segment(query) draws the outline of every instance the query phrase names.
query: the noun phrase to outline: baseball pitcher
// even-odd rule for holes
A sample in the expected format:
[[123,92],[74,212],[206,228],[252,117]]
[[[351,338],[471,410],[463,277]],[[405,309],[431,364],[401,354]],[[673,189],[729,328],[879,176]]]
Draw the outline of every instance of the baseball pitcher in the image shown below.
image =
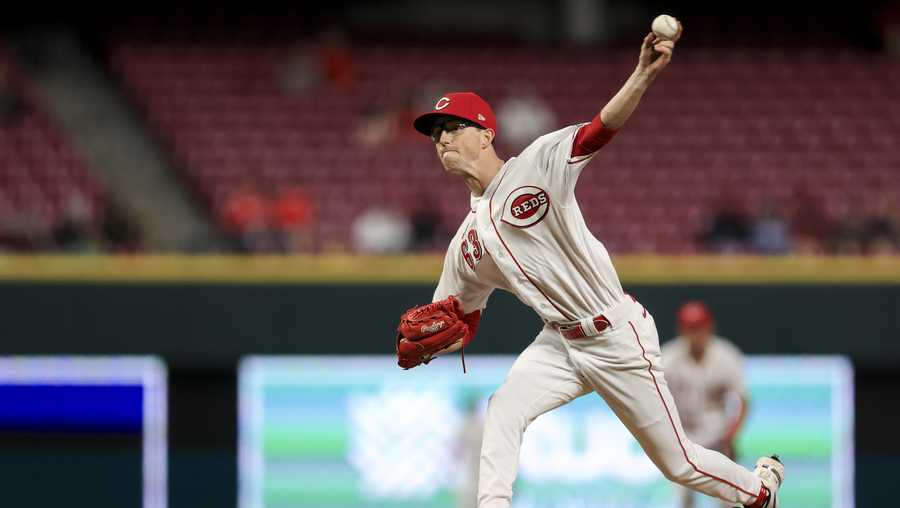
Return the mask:
[[658,336],[652,315],[624,291],[604,245],[593,236],[584,221],[574,191],[581,171],[628,120],[646,90],[670,62],[681,27],[670,41],[650,33],[644,38],[635,70],[620,89],[590,123],[569,126],[539,137],[516,157],[499,159],[492,145],[499,133],[491,106],[472,92],[448,93],[437,100],[432,110],[414,120],[415,129],[430,137],[443,170],[462,179],[471,192],[470,209],[449,246],[432,303],[411,309],[402,316],[396,341],[399,366],[409,368],[428,362],[436,356],[463,349],[474,337],[482,310],[494,288],[510,291],[539,315],[545,326],[515,362],[502,386],[491,397],[486,417],[479,471],[478,500],[479,508],[509,508],[523,433],[533,419],[590,392],[599,393],[666,477],[683,486],[729,502],[753,508],[778,508],[778,490],[784,478],[784,467],[776,457],[761,457],[753,473],[720,453],[703,448],[686,437],[662,369]]

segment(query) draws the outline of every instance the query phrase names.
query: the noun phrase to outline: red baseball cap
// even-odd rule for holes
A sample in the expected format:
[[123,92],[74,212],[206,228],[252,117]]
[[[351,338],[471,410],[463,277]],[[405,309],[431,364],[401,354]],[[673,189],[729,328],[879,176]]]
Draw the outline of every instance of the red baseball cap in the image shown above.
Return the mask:
[[485,128],[493,129],[496,137],[497,132],[496,117],[490,105],[474,92],[452,92],[444,95],[437,100],[432,111],[423,114],[416,118],[413,124],[415,130],[430,137],[435,121],[440,118],[446,116],[452,116],[468,120]]
[[681,306],[677,313],[677,320],[680,327],[687,328],[698,328],[712,324],[713,320],[712,314],[708,307],[701,301],[688,301]]

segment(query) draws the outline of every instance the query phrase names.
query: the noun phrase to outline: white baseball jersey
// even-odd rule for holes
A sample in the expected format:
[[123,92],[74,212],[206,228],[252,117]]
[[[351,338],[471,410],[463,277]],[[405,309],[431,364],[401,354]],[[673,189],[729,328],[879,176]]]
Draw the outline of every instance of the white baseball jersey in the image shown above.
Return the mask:
[[[588,231],[573,192],[578,176],[592,155],[571,158],[572,144],[580,126],[570,126],[541,137],[501,167],[481,196],[472,196],[471,209],[449,246],[434,301],[457,295],[466,313],[483,308],[495,287],[508,290],[537,312],[547,324],[515,362],[502,386],[490,397],[479,468],[478,508],[510,508],[524,426],[540,415],[592,391],[599,393],[634,435],[652,461],[673,481],[732,503],[753,504],[764,498],[763,485],[757,476],[718,453],[704,449],[686,438],[660,366],[658,334],[652,316],[637,302],[625,295],[605,247]],[[567,340],[554,324],[569,324],[578,321],[585,333],[586,340]],[[602,313],[611,324],[602,331],[595,329],[592,318]]]
[[729,395],[737,394],[743,397],[747,396],[743,373],[743,355],[732,343],[716,335],[710,339],[703,357],[699,363],[691,356],[688,340],[678,337],[662,345],[662,355],[666,377],[677,406],[684,427],[689,436],[700,445],[712,446],[723,437],[735,419],[735,414],[729,414],[728,407]]
[[567,323],[595,316],[623,300],[624,292],[606,249],[589,231],[575,198],[574,190],[579,174],[594,154],[574,158],[570,157],[575,136],[581,125],[573,125],[540,137],[516,156],[505,163],[480,196],[471,196],[471,212],[463,221],[447,251],[441,278],[434,295],[434,302],[455,294],[461,301],[466,313],[483,308],[494,288],[507,289],[537,312],[546,323]]

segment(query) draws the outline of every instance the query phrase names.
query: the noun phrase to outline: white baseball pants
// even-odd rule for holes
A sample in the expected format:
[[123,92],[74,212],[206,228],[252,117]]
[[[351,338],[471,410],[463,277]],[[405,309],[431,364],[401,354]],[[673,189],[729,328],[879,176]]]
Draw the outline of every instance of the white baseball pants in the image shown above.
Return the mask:
[[[679,508],[695,508],[697,495],[696,491],[691,490],[682,486],[678,486],[678,495],[680,503]],[[722,508],[734,508],[735,504],[732,502],[720,501],[720,503],[716,505]]]
[[762,489],[761,480],[750,471],[717,452],[703,448],[686,438],[673,400],[662,371],[658,334],[652,316],[638,303],[628,299],[610,312],[619,318],[611,320],[612,326],[597,336],[574,340],[566,340],[553,328],[545,327],[517,359],[503,384],[491,397],[485,424],[479,471],[478,508],[509,508],[511,501],[513,483],[517,473],[519,452],[524,431],[535,418],[592,391],[600,395],[637,440],[647,455],[668,479],[686,487],[732,503],[751,505],[758,500]]

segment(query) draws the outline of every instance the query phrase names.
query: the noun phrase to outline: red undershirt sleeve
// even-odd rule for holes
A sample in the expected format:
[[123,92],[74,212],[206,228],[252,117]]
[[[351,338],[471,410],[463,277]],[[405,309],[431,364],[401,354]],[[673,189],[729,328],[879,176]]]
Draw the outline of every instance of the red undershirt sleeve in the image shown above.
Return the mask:
[[576,157],[589,155],[597,151],[609,142],[618,130],[608,128],[602,123],[599,112],[592,121],[592,122],[581,127],[577,133],[574,140],[570,157]]

